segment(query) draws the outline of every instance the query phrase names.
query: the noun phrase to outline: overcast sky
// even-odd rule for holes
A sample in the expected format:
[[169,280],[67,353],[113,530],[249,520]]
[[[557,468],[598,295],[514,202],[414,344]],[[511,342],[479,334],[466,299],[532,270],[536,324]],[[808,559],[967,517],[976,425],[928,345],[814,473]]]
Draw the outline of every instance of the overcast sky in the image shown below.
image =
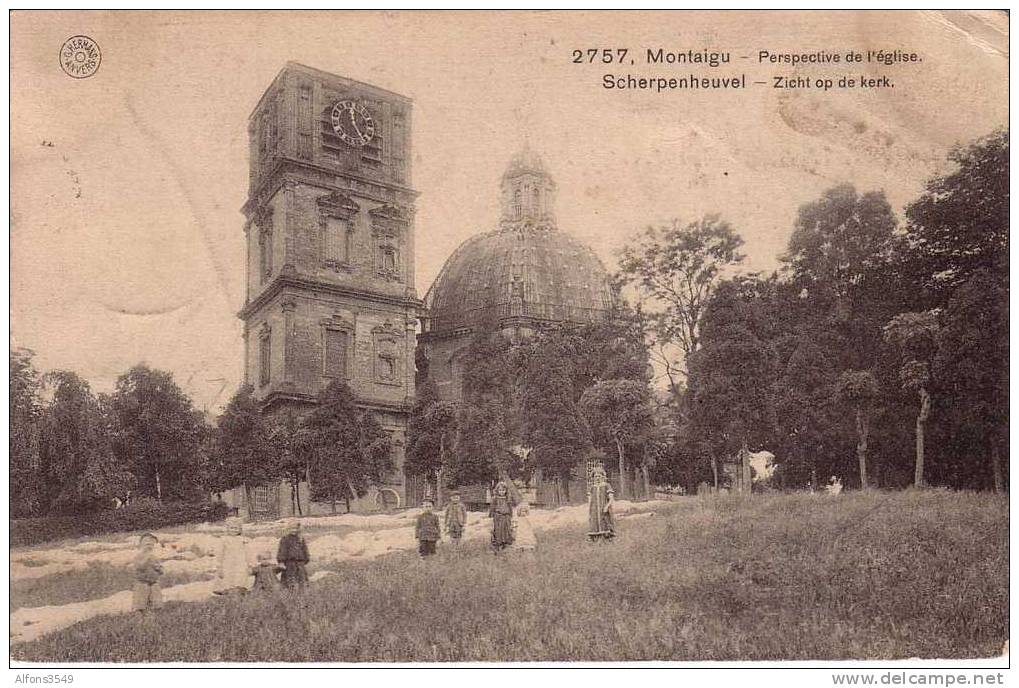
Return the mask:
[[[788,239],[797,207],[837,182],[850,181],[861,190],[884,189],[897,212],[921,190],[924,180],[944,170],[949,149],[1007,124],[1007,20],[1001,15],[928,12],[889,13],[749,13],[732,11],[694,14],[498,13],[14,13],[11,26],[12,179],[11,288],[13,345],[35,349],[39,369],[74,369],[101,391],[110,391],[117,376],[139,361],[172,371],[199,407],[218,408],[240,382],[242,342],[236,313],[243,304],[244,254],[241,213],[247,188],[247,115],[287,59],[384,87],[414,98],[412,185],[419,191],[416,263],[419,295],[423,296],[446,258],[466,237],[493,228],[498,214],[498,180],[511,156],[526,141],[541,154],[559,185],[559,225],[590,243],[611,270],[620,244],[648,223],[718,211],[746,238],[747,269],[770,269]],[[757,51],[896,50],[920,52],[923,63],[888,67],[847,65],[796,68],[757,64]],[[692,72],[704,76],[746,73],[750,88],[745,91],[621,92],[601,88],[604,73],[683,77]],[[864,71],[890,75],[894,89],[828,92],[773,89],[770,75],[859,74]],[[734,64],[715,70],[643,65],[645,48],[731,50]],[[89,35],[102,47],[102,67],[91,79],[70,79],[58,67],[57,53],[65,38]],[[572,49],[627,46],[637,64],[620,67],[571,63]]]

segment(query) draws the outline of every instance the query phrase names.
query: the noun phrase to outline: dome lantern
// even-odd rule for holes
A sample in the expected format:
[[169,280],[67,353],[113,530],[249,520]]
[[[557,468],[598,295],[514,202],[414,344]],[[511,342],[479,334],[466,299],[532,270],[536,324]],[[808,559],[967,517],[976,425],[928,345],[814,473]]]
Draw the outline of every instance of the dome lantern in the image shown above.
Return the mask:
[[546,170],[540,157],[526,145],[511,161],[501,180],[502,211],[500,225],[504,229],[516,229],[524,227],[531,227],[541,229],[555,229],[556,223],[554,210],[556,191],[556,184]]

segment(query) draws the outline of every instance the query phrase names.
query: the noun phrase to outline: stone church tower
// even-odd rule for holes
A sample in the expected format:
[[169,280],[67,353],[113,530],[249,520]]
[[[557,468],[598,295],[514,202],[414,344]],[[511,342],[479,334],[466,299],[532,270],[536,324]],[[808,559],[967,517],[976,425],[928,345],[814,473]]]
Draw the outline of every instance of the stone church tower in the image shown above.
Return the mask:
[[381,424],[392,434],[397,470],[389,487],[403,498],[402,466],[408,414],[414,398],[415,323],[422,305],[414,288],[414,204],[417,193],[410,188],[411,136],[411,100],[395,93],[294,63],[288,63],[261,97],[249,119],[250,175],[248,199],[243,208],[247,249],[247,301],[238,316],[244,321],[245,382],[253,387],[268,415],[290,408],[302,414],[312,406],[318,392],[333,380],[345,380],[366,407],[376,412]]

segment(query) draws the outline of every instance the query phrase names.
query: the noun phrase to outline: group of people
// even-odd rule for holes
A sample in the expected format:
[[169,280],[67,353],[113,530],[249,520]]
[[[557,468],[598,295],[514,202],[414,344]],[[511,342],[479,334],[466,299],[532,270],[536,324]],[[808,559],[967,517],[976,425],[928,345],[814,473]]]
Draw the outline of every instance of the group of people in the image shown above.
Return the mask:
[[[493,553],[498,554],[510,547],[524,551],[534,551],[537,547],[537,540],[529,518],[529,504],[505,481],[500,481],[492,492],[488,516],[492,519],[491,546]],[[615,537],[614,518],[614,492],[604,469],[599,466],[593,469],[588,497],[589,508],[588,533],[589,540],[603,542]],[[424,499],[422,512],[417,518],[415,536],[419,544],[419,556],[423,558],[436,554],[436,544],[442,536],[438,515],[434,513],[434,503],[429,499]],[[467,523],[467,512],[457,491],[450,493],[450,499],[443,516],[446,534],[454,548],[458,547],[464,535]]]
[[[217,578],[214,592],[222,596],[250,592],[274,592],[282,589],[298,591],[304,588],[308,582],[306,567],[310,560],[309,551],[298,521],[289,522],[278,546],[275,560],[269,551],[259,552],[254,566],[249,565],[246,545],[243,536],[243,522],[239,519],[231,519],[227,525],[227,531],[219,540],[219,550],[217,558]],[[158,539],[153,533],[144,533],[139,540],[139,550],[134,561],[135,581],[132,604],[133,610],[142,611],[160,608],[163,603],[160,581],[164,572],[156,550]]]
[[[506,482],[498,482],[492,494],[489,515],[492,519],[491,545],[493,553],[497,554],[511,546],[522,551],[534,551],[537,547],[537,540],[529,520],[529,504],[510,492]],[[436,554],[437,542],[443,537],[438,515],[433,511],[434,503],[429,497],[422,502],[422,512],[416,519],[415,536],[419,544],[419,556],[423,558]],[[457,491],[452,491],[443,518],[445,532],[454,548],[458,549],[466,531],[467,523],[467,511]]]
[[[249,566],[241,519],[232,519],[225,534],[220,540],[216,594],[226,595],[252,592],[274,592],[282,589],[300,591],[308,584],[307,566],[310,560],[309,551],[298,520],[291,521],[279,543],[275,559],[266,551],[259,552],[255,566]],[[498,554],[511,547],[523,551],[536,551],[537,540],[529,518],[530,505],[505,481],[500,481],[492,492],[489,515],[492,520],[491,547],[493,553]],[[467,511],[457,491],[450,495],[441,526],[431,499],[425,499],[415,524],[415,537],[421,559],[434,555],[443,530],[455,549],[458,549],[467,529]],[[155,549],[159,541],[153,533],[144,533],[139,540],[139,550],[134,561],[135,583],[133,594],[133,609],[141,611],[162,607],[161,579],[163,568]],[[592,541],[608,541],[615,536],[613,507],[614,493],[603,468],[594,468],[589,491],[588,538]]]

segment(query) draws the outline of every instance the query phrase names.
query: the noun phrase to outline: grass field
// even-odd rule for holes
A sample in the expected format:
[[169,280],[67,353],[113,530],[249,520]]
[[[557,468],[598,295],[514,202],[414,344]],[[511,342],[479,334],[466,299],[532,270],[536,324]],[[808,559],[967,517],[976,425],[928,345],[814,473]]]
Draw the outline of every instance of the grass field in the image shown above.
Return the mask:
[[911,491],[898,493],[851,493],[836,497],[805,495],[756,496],[749,502],[730,497],[687,499],[659,510],[653,518],[621,520],[616,543],[592,546],[571,529],[540,533],[539,553],[492,557],[478,543],[458,555],[447,550],[427,562],[405,553],[338,569],[341,575],[316,583],[303,597],[251,597],[169,605],[156,614],[97,618],[12,649],[12,659],[42,661],[410,661],[874,659],[996,656],[1008,636],[1008,498],[984,494]]

